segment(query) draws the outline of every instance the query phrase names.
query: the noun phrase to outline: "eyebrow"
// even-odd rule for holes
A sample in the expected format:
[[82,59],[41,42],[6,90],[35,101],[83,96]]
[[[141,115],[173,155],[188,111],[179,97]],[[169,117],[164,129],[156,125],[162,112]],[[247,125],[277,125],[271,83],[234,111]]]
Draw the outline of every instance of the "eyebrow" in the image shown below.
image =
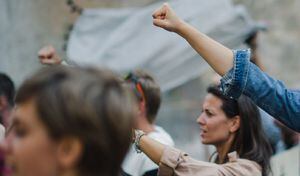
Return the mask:
[[205,108],[204,111],[207,111],[211,113],[216,113],[217,110],[215,108],[211,107],[207,108]]
[[210,113],[214,113],[214,111],[210,109],[205,109],[205,111]]

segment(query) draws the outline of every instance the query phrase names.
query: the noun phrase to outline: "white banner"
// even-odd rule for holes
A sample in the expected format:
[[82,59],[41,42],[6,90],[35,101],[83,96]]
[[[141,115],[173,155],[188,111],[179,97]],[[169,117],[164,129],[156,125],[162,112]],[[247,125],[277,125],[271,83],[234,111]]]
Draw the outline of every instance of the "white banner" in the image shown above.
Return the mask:
[[[75,25],[70,37],[67,50],[67,54],[72,62],[81,65],[95,65],[112,68],[112,69],[122,73],[127,72],[136,68],[142,68],[153,74],[161,85],[163,91],[171,89],[199,76],[206,70],[207,66],[195,51],[189,46],[185,40],[173,33],[167,32],[152,25],[152,12],[157,8],[163,4],[161,2],[145,7],[139,8],[105,9],[85,9]],[[254,23],[247,15],[244,8],[240,7],[236,7],[228,0],[180,0],[169,2],[180,17],[206,34],[232,48],[240,47],[247,36],[255,27]]]

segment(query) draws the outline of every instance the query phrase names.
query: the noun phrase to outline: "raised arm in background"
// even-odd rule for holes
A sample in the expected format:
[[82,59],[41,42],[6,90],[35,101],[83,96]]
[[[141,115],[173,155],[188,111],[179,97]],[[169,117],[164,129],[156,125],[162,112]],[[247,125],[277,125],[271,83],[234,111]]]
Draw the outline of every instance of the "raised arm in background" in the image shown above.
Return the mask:
[[38,53],[38,57],[41,64],[48,65],[60,65],[64,62],[63,61],[59,55],[57,53],[54,47],[50,45],[48,46],[46,46],[40,49]]

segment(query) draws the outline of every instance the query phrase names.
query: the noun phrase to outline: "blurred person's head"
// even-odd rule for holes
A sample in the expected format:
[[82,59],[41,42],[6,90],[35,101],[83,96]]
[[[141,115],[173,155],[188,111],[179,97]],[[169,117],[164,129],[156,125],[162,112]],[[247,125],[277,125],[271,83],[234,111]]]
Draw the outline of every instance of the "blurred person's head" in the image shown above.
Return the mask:
[[299,144],[300,142],[300,133],[298,133],[290,129],[280,122],[281,121],[275,120],[275,123],[277,127],[279,127],[281,133],[281,137],[283,141],[285,146],[284,146],[287,150]]
[[138,101],[139,105],[140,116],[144,116],[147,119],[148,123],[152,124],[154,122],[160,106],[161,100],[161,95],[160,88],[158,84],[150,74],[142,70],[136,70],[132,72],[131,72],[126,76],[125,80],[129,85],[129,86],[133,91]]
[[[203,103],[203,110],[197,121],[201,127],[201,139],[203,144],[207,144],[214,145],[217,149],[217,151],[222,151],[227,150],[227,153],[236,151],[240,157],[257,162],[262,168],[264,174],[265,176],[269,169],[269,161],[271,154],[271,150],[263,131],[259,111],[255,104],[247,97],[242,95],[238,100],[235,100],[223,95],[219,88],[216,86],[212,86],[207,89],[208,93]],[[216,162],[220,164],[228,162],[228,158],[221,159],[217,158]]]
[[265,70],[264,66],[263,66],[261,58],[258,52],[259,41],[258,38],[260,31],[262,31],[266,30],[266,27],[262,26],[254,29],[251,32],[245,40],[245,44],[251,49],[251,54],[250,61],[257,66],[262,70]]
[[14,104],[15,88],[13,82],[6,74],[2,73],[0,73],[0,123],[4,125],[5,126],[7,126],[9,115],[10,117],[10,112]]
[[14,112],[13,125],[12,130],[2,146],[6,155],[9,165],[13,172],[13,175],[24,176],[54,176],[67,175],[78,176],[85,175],[89,176],[100,175],[118,175],[122,161],[129,147],[131,139],[132,120],[135,115],[135,110],[131,96],[125,88],[121,84],[114,74],[106,70],[100,70],[89,68],[76,68],[54,67],[44,69],[36,73],[22,84],[16,96],[16,107]]

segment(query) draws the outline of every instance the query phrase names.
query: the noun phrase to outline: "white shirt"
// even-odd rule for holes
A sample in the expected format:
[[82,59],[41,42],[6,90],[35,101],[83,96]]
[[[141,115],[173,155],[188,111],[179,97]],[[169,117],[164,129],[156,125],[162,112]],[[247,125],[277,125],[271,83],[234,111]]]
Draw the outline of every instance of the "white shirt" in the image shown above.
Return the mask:
[[[145,174],[146,172],[158,169],[158,166],[150,159],[143,153],[137,153],[133,145],[132,145],[129,150],[125,159],[122,165],[122,168],[125,173],[132,176],[141,176]],[[148,136],[166,145],[170,146],[174,146],[174,143],[170,135],[162,128],[158,126],[154,126],[154,131],[147,134],[147,136]]]
[[1,123],[0,125],[0,141],[2,141],[5,137],[5,128]]

